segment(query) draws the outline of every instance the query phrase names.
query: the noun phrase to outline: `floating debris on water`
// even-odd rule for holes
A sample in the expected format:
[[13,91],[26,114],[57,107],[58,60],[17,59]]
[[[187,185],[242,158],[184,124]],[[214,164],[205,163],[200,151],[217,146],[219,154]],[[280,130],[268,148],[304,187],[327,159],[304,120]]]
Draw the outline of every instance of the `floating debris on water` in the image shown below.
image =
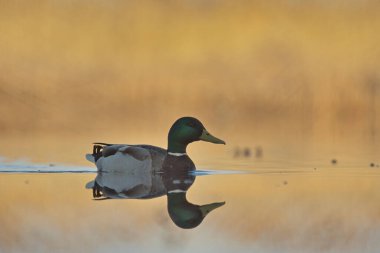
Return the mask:
[[332,159],[331,162],[333,165],[337,164],[337,160],[336,159]]
[[257,146],[255,149],[255,157],[257,158],[261,158],[263,155],[263,150],[261,146]]
[[375,167],[375,164],[374,163],[370,163],[370,167]]
[[250,157],[251,155],[251,151],[249,147],[247,147],[245,148],[243,153],[244,157]]
[[[252,154],[251,149],[252,148],[246,147],[242,148],[238,147],[235,147],[233,154],[233,157],[236,158],[240,157],[244,157],[246,158],[251,157]],[[262,150],[260,150],[259,153],[260,153],[259,156],[263,155],[262,154]],[[257,151],[256,150],[255,156],[258,157],[257,155]]]

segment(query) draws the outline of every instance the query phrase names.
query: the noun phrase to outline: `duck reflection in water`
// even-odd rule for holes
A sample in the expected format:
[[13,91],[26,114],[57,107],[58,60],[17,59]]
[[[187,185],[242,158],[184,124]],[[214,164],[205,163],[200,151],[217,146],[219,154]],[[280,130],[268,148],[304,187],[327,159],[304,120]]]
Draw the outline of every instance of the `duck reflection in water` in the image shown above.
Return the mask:
[[200,121],[191,117],[185,117],[177,120],[170,129],[168,137],[168,149],[147,145],[108,144],[102,143],[95,143],[93,149],[93,153],[86,156],[88,160],[95,163],[98,169],[98,174],[94,181],[89,182],[85,187],[93,190],[93,197],[96,199],[149,199],[167,195],[167,206],[169,215],[172,220],[178,227],[185,228],[193,228],[199,225],[203,220],[205,216],[213,210],[225,204],[225,202],[219,202],[203,205],[198,205],[188,202],[186,196],[187,191],[194,182],[195,176],[190,173],[196,169],[193,162],[186,153],[186,148],[189,143],[200,140],[220,144],[225,144],[225,142],[209,134]]

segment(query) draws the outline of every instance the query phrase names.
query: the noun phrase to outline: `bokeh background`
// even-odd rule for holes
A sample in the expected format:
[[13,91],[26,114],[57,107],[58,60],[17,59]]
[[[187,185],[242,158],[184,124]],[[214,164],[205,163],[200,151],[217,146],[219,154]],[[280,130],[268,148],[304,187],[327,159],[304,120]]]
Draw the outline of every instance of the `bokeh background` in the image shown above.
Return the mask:
[[39,0],[35,1],[0,1],[0,134],[2,138],[20,138],[36,143],[47,138],[69,140],[71,136],[88,137],[88,141],[146,142],[157,138],[156,143],[165,146],[167,130],[179,116],[192,115],[202,120],[212,133],[216,131],[231,144],[252,140],[264,143],[268,138],[280,142],[284,137],[288,143],[290,137],[300,140],[300,135],[306,135],[308,140],[323,143],[324,147],[349,139],[356,141],[379,142],[380,110],[379,94],[380,86],[380,22],[378,1],[328,1],[318,0],[296,1],[225,1],[221,0],[189,1],[102,1]]
[[[190,145],[189,152],[198,168],[235,170],[240,169],[316,169],[316,174],[272,174],[199,177],[189,194],[189,201],[196,203],[207,203],[226,200],[227,205],[209,216],[200,227],[189,232],[175,228],[168,217],[164,198],[147,201],[91,201],[91,191],[84,190],[84,185],[94,175],[0,175],[0,252],[125,252],[132,251],[169,252],[332,252],[375,252],[379,250],[380,218],[378,170],[380,163],[380,2],[376,0],[233,0],[127,0],[0,0],[0,161],[25,159],[37,163],[52,164],[59,163],[92,166],[84,158],[84,154],[91,151],[91,143],[97,141],[116,143],[147,143],[165,147],[168,129],[177,118],[190,115],[199,118],[210,132],[228,142],[226,146],[198,143]],[[233,159],[236,150],[247,147],[253,151],[259,146],[264,150],[262,158]],[[337,165],[331,165],[331,159],[337,159]]]

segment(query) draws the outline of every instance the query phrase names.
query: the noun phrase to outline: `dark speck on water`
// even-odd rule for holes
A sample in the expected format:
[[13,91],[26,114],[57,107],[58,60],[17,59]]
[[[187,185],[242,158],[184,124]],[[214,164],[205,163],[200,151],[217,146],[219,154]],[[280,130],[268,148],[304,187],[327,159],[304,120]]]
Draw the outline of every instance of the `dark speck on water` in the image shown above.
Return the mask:
[[337,160],[336,159],[332,159],[331,162],[331,163],[335,165],[336,163],[337,165]]
[[251,152],[250,148],[246,147],[244,150],[243,155],[244,153],[244,157],[250,157],[251,156]]
[[[232,155],[236,158],[240,157],[240,156],[248,158],[249,157],[251,157],[251,149],[248,147],[243,148],[241,149],[238,147],[237,146],[234,150],[234,155]],[[256,157],[258,156],[255,153]]]
[[370,167],[375,167],[375,164],[374,163],[370,163]]
[[255,157],[257,158],[261,158],[263,155],[263,150],[261,146],[257,146],[259,147],[256,147],[255,152]]

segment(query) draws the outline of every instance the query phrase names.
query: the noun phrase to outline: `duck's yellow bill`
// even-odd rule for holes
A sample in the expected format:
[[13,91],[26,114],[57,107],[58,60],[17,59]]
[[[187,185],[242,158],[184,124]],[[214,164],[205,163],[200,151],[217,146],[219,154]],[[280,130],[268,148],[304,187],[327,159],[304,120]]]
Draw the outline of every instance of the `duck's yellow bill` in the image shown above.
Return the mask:
[[213,210],[224,205],[226,203],[224,202],[215,202],[217,203],[208,204],[200,206],[199,209],[201,210],[202,214],[203,218],[204,217]]
[[201,137],[200,135],[200,140],[217,144],[227,144],[222,140],[217,138],[212,135],[205,129],[204,128]]

